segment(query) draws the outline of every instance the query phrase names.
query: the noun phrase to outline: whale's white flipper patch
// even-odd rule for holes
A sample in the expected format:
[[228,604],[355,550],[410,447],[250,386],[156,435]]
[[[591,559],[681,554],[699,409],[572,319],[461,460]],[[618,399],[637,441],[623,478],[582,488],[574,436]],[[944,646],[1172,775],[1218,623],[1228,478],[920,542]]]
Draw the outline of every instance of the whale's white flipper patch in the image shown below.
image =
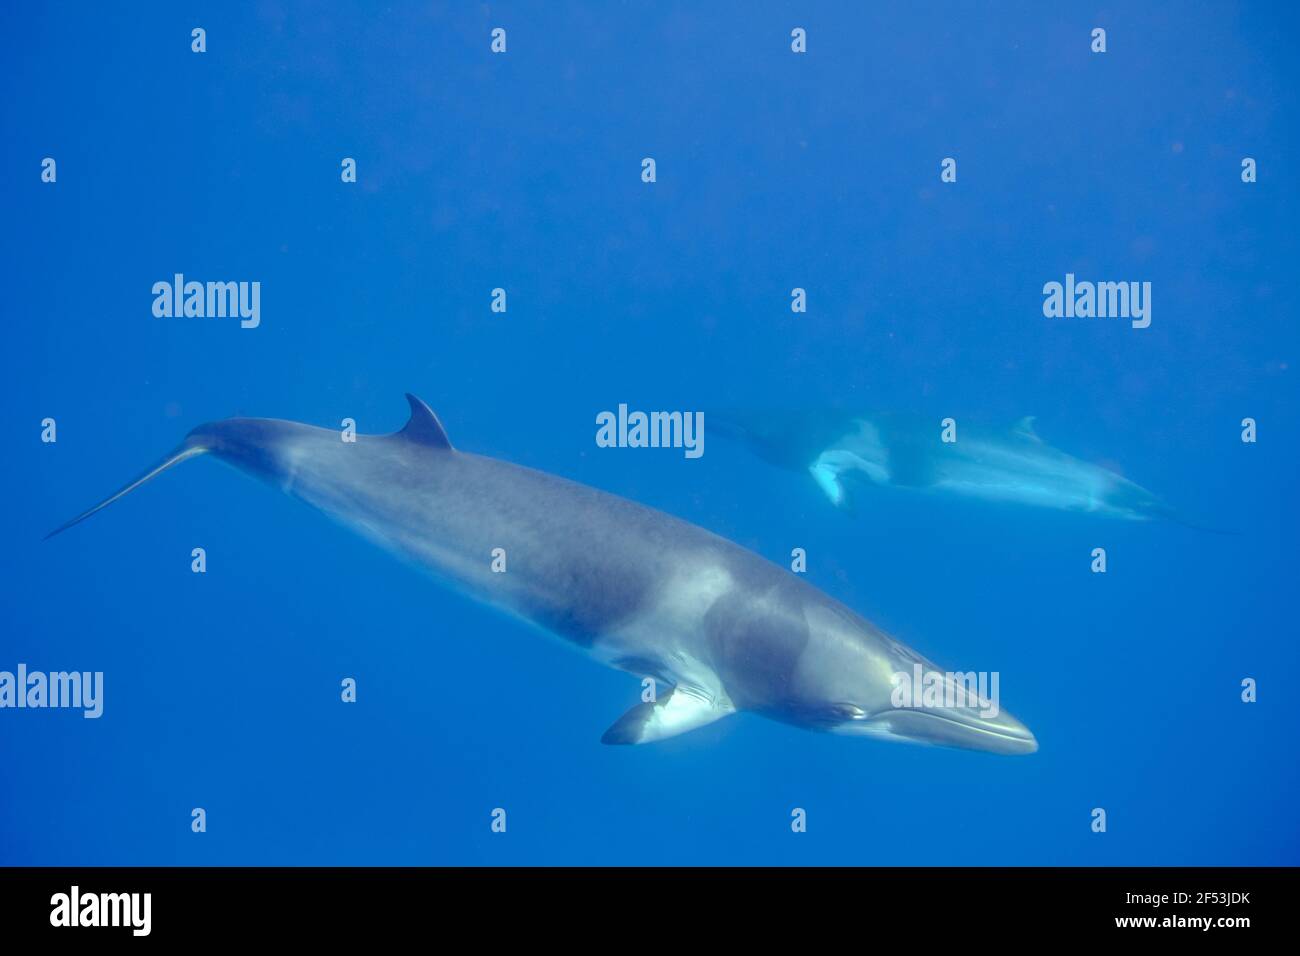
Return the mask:
[[893,457],[883,442],[880,430],[872,423],[862,420],[855,420],[853,430],[845,433],[829,447],[822,451],[808,467],[809,473],[835,507],[848,508],[849,502],[843,478],[850,473],[864,478],[877,485],[888,485],[895,478],[889,466]]
[[633,707],[609,728],[602,737],[602,744],[638,744],[652,742],[681,734],[713,722],[734,712],[734,706],[724,698],[711,700],[701,692],[679,685],[653,702],[643,702]]

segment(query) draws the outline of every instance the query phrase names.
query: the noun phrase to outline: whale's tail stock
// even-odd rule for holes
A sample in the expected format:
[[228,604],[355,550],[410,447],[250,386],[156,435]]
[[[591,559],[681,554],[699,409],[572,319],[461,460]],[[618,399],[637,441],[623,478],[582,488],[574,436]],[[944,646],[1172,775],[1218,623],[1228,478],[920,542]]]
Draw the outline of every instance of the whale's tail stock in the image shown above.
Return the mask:
[[[106,498],[47,534],[45,541],[77,524],[169,469],[191,458],[207,453],[213,453],[243,470],[256,474],[264,473],[270,460],[265,452],[280,442],[306,434],[327,434],[324,430],[299,423],[280,420],[242,417],[208,422],[193,429],[181,444],[148,470]],[[382,439],[399,439],[442,451],[453,451],[446,432],[430,407],[414,394],[406,393],[411,415],[403,428],[389,436],[371,436]]]

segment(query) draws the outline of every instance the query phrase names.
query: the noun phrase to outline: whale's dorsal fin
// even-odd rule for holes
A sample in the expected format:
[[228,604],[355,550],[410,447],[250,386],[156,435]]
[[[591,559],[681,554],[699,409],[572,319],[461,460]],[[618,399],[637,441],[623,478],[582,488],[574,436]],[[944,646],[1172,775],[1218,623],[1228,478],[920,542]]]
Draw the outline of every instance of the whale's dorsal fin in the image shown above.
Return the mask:
[[1041,444],[1042,440],[1037,434],[1034,428],[1034,423],[1036,420],[1036,416],[1026,416],[1017,422],[1013,429],[1013,433],[1021,437]]
[[407,392],[406,396],[412,412],[407,423],[397,435],[409,441],[447,450],[453,450],[443,427],[430,407],[423,400]]

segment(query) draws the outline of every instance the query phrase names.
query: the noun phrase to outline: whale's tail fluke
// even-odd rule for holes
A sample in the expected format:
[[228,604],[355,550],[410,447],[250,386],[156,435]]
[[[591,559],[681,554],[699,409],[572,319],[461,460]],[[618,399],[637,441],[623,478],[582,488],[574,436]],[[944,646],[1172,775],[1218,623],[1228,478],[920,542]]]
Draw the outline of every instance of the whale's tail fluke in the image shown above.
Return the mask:
[[170,468],[190,458],[206,453],[210,449],[204,437],[192,433],[184,442],[154,466],[110,496],[55,529],[45,536],[47,540],[84,520]]

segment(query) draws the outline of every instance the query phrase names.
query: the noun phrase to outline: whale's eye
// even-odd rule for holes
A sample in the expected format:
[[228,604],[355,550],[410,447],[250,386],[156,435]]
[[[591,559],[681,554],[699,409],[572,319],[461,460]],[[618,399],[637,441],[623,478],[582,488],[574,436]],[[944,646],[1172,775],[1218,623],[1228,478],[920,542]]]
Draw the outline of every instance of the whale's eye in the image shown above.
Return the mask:
[[835,717],[842,721],[859,720],[864,720],[867,716],[866,711],[855,705],[847,703],[837,703],[832,705],[831,710]]

